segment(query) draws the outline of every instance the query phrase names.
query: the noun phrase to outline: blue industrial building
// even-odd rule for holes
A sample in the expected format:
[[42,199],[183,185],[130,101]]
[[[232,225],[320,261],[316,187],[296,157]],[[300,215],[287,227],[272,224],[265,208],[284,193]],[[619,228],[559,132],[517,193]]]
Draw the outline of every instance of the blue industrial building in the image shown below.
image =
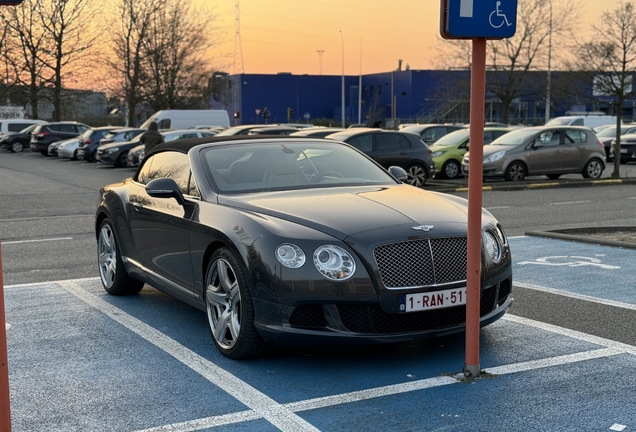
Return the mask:
[[[234,113],[236,124],[269,123],[316,123],[340,126],[342,121],[342,97],[344,93],[344,117],[347,125],[352,123],[381,124],[390,127],[405,123],[465,123],[469,121],[469,99],[470,73],[466,70],[413,70],[407,69],[361,76],[344,76],[344,89],[342,76],[277,74],[247,74],[231,75],[220,72],[215,73],[211,81],[210,107]],[[552,72],[551,118],[571,112],[602,112],[615,115],[612,97],[593,95],[591,80],[568,72]],[[509,105],[508,124],[542,124],[545,118],[546,72],[532,71],[524,75],[521,87]],[[485,120],[499,122],[503,119],[501,99],[492,92],[486,92]],[[634,119],[635,96],[623,104],[623,115],[626,120]],[[497,77],[505,79],[501,73],[487,72],[487,89],[497,86]],[[265,120],[262,115],[265,107],[271,116]]]

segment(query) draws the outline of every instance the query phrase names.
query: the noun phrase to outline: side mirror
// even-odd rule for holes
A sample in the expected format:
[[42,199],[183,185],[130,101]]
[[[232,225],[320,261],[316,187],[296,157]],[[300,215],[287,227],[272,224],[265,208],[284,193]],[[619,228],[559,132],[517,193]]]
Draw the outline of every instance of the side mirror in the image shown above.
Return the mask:
[[146,186],[146,191],[151,197],[158,198],[175,198],[179,205],[183,205],[185,201],[183,195],[176,182],[170,178],[160,178],[150,181]]
[[407,173],[403,168],[396,166],[390,166],[388,170],[389,174],[393,176],[396,179],[401,182],[405,182],[408,178],[408,174]]

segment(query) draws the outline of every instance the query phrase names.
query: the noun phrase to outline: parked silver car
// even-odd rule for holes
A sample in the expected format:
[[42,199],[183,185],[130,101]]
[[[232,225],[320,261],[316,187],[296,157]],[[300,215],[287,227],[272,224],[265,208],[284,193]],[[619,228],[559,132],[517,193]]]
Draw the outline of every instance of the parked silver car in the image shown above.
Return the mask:
[[57,150],[58,157],[71,159],[72,160],[77,160],[77,153],[79,145],[79,138],[74,138],[62,141],[58,147]]
[[[520,181],[529,175],[545,175],[552,179],[558,179],[562,174],[580,173],[586,178],[599,178],[604,170],[606,161],[604,147],[590,128],[574,126],[543,126],[525,128],[513,131],[497,139],[483,149],[483,178],[502,177],[509,181]],[[470,151],[464,155],[462,163],[462,173],[468,175]]]

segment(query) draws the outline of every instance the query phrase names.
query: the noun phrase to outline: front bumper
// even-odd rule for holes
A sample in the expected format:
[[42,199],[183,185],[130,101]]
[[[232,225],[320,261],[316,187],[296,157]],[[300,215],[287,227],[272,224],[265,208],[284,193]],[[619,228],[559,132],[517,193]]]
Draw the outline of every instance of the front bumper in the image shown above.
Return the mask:
[[[384,312],[379,302],[359,303],[302,303],[296,306],[284,305],[254,298],[254,305],[257,319],[255,325],[263,338],[271,342],[290,345],[390,343],[432,338],[463,332],[466,324],[466,306],[460,306],[401,314]],[[480,303],[480,323],[482,327],[496,321],[504,315],[513,302],[511,272],[507,272],[495,281],[491,281],[482,291]]]

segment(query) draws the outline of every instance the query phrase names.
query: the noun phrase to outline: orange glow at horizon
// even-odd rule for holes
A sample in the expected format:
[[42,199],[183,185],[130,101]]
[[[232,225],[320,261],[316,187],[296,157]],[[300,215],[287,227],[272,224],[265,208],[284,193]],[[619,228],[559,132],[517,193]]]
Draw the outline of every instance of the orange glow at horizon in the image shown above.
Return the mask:
[[[243,65],[243,72],[251,74],[273,74],[281,72],[316,75],[341,75],[343,66],[346,75],[378,73],[396,69],[402,59],[402,68],[421,69],[434,69],[438,61],[434,58],[439,55],[439,17],[440,0],[399,0],[392,2],[372,0],[270,0],[266,2],[255,0],[240,0],[240,29]],[[240,73],[241,57],[235,55],[235,0],[217,0],[211,8],[216,17],[213,33],[217,43],[211,53],[219,70]],[[579,0],[584,8],[580,11],[582,34],[586,34],[603,12],[615,9],[621,0]],[[192,0],[197,4],[208,5],[210,0]]]

